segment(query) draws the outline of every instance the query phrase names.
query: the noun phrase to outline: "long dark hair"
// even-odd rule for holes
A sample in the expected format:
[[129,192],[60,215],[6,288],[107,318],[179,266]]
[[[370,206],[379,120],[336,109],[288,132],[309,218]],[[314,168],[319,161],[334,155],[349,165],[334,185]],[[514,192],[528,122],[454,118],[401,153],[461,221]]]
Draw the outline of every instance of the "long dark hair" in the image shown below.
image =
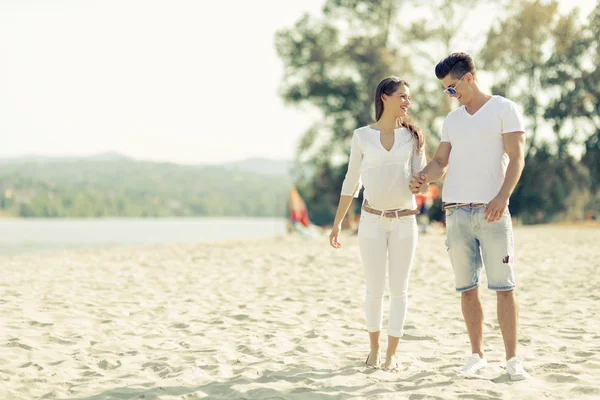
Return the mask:
[[[383,113],[384,105],[382,98],[383,94],[390,96],[402,85],[409,87],[408,82],[397,77],[392,76],[382,80],[378,85],[375,91],[374,101],[375,103],[375,120],[379,121]],[[416,148],[418,154],[421,154],[424,148],[425,143],[425,139],[423,134],[418,127],[410,122],[408,116],[401,121],[401,125],[410,131],[417,140]]]

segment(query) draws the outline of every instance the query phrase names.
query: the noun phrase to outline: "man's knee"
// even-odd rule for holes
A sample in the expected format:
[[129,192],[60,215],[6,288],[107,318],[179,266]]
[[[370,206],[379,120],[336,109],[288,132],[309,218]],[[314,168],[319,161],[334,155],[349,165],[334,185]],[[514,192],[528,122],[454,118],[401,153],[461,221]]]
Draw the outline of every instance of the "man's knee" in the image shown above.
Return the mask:
[[498,291],[496,291],[496,292],[498,299],[506,299],[513,298],[514,294],[514,289],[510,289],[512,290]]
[[466,300],[477,299],[478,297],[478,287],[475,287],[471,289],[463,292],[461,292],[461,294],[462,298]]

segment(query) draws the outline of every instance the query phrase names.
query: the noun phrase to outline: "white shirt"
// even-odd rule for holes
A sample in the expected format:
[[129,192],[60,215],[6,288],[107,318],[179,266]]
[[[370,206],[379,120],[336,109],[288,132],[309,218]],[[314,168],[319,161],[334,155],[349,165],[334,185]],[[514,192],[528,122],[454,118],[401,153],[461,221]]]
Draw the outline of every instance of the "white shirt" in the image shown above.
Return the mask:
[[355,129],[352,139],[348,170],[342,186],[341,194],[357,197],[361,184],[365,187],[363,195],[371,207],[378,210],[403,209],[416,209],[416,202],[414,196],[409,189],[409,183],[413,173],[418,172],[427,164],[424,149],[419,156],[416,151],[417,140],[409,130],[402,127],[394,130],[394,144],[389,152],[382,146],[380,138],[380,132],[368,126]]
[[504,180],[509,159],[504,150],[503,134],[510,132],[525,132],[522,114],[515,103],[501,96],[494,95],[475,114],[470,115],[463,106],[450,112],[444,121],[442,129],[441,142],[448,142],[452,145],[447,173],[443,188],[442,196],[443,202],[489,203],[499,192]]

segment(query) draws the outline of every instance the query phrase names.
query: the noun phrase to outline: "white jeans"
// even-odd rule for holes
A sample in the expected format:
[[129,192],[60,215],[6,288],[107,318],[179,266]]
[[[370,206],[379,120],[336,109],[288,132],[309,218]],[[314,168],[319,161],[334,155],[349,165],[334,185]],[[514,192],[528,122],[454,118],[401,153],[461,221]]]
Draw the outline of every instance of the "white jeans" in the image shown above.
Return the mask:
[[362,211],[361,215],[358,234],[360,251],[366,278],[366,293],[365,308],[367,331],[372,332],[380,331],[382,327],[383,309],[383,298],[385,285],[387,257],[389,253],[389,280],[390,302],[388,326],[388,335],[398,337],[403,335],[404,325],[407,309],[408,283],[411,267],[417,244],[418,230],[415,216],[406,216],[398,218],[387,218]]

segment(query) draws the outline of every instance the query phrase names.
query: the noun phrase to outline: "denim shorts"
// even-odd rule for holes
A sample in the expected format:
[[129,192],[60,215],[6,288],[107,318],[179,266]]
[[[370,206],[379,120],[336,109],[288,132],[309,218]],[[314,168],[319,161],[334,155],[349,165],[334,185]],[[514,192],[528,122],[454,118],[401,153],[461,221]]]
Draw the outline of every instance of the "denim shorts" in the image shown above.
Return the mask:
[[455,287],[458,292],[468,291],[480,285],[482,265],[485,265],[488,288],[495,291],[507,291],[512,290],[516,287],[514,273],[514,241],[511,217],[507,208],[500,220],[491,223],[487,222],[484,215],[485,207],[447,208],[446,213],[447,236],[446,244],[455,276]]

